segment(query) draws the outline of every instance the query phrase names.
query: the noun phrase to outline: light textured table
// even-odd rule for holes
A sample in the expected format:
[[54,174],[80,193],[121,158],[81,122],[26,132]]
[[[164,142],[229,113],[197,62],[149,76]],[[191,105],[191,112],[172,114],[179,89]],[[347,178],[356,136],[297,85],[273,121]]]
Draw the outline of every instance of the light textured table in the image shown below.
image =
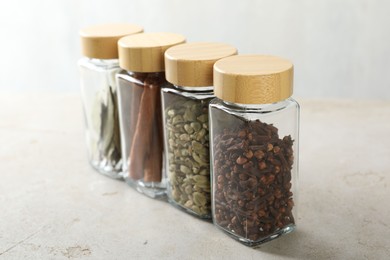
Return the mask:
[[150,199],[129,188],[125,183],[113,180],[94,172],[87,162],[83,131],[83,119],[79,95],[39,94],[0,94],[0,259],[167,259],[281,259],[285,258],[308,259],[390,259],[390,102],[373,101],[311,100],[301,102],[300,189],[298,227],[296,231],[255,249],[248,248],[225,235],[209,223],[190,216],[163,202]]

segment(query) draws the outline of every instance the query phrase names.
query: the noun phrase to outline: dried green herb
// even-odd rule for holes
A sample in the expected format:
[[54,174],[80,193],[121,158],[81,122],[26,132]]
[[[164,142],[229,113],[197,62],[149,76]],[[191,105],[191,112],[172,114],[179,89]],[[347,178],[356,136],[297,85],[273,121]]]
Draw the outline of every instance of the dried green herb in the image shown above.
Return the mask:
[[98,170],[108,173],[119,172],[121,169],[121,156],[120,137],[119,126],[118,109],[115,84],[111,84],[97,92],[93,105],[92,112],[92,128],[90,132],[94,134],[94,138],[91,138],[90,151],[92,154],[92,158],[97,158],[99,161]]
[[168,194],[170,200],[191,212],[199,216],[207,218],[211,216],[211,209],[209,158],[208,111],[208,105],[210,98],[198,100],[185,97],[172,93],[165,93],[165,105],[164,116],[166,125],[167,153],[168,165],[167,170],[169,183]]

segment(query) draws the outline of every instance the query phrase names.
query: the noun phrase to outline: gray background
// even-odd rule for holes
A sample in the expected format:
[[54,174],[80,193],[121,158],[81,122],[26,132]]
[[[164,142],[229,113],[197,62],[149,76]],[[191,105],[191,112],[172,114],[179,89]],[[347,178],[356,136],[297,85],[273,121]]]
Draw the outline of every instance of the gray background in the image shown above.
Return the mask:
[[359,98],[390,99],[390,1],[382,0],[258,0],[114,0],[38,0],[0,1],[0,31],[1,35],[0,52],[0,90],[11,91],[19,91],[79,92],[79,84],[77,60],[81,57],[78,34],[79,28],[96,23],[117,22],[129,22],[143,25],[146,32],[166,31],[184,34],[191,41],[216,41],[229,43],[237,47],[240,53],[251,53],[272,54],[285,57],[293,61],[295,65],[295,96],[307,98]]

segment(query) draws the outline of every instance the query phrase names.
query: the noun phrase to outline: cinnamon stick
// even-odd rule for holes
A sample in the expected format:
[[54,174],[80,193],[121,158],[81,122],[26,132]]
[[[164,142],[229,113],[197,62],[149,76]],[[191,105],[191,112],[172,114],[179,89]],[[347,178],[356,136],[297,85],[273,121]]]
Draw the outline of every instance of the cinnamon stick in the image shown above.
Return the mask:
[[143,92],[141,97],[139,110],[137,122],[129,158],[129,174],[132,179],[137,180],[144,178],[144,162],[146,158],[150,152],[151,148],[151,142],[153,130],[153,123],[155,115],[155,107],[159,92],[159,86],[145,84]]
[[162,143],[159,135],[160,135],[159,127],[153,127],[152,142],[153,147],[150,149],[149,153],[145,159],[144,164],[145,164],[144,179],[145,182],[160,182],[161,180],[162,158]]

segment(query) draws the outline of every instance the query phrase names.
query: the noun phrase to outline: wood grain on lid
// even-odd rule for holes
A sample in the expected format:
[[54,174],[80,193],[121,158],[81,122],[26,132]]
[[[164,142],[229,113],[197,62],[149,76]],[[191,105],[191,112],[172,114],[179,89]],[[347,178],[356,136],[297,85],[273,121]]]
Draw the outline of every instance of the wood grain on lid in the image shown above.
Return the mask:
[[264,104],[277,102],[288,98],[292,95],[293,89],[293,64],[289,61],[285,59],[273,56],[263,55],[236,55],[217,61],[214,65],[214,79],[215,93],[217,97],[223,100],[235,103],[248,104]]

